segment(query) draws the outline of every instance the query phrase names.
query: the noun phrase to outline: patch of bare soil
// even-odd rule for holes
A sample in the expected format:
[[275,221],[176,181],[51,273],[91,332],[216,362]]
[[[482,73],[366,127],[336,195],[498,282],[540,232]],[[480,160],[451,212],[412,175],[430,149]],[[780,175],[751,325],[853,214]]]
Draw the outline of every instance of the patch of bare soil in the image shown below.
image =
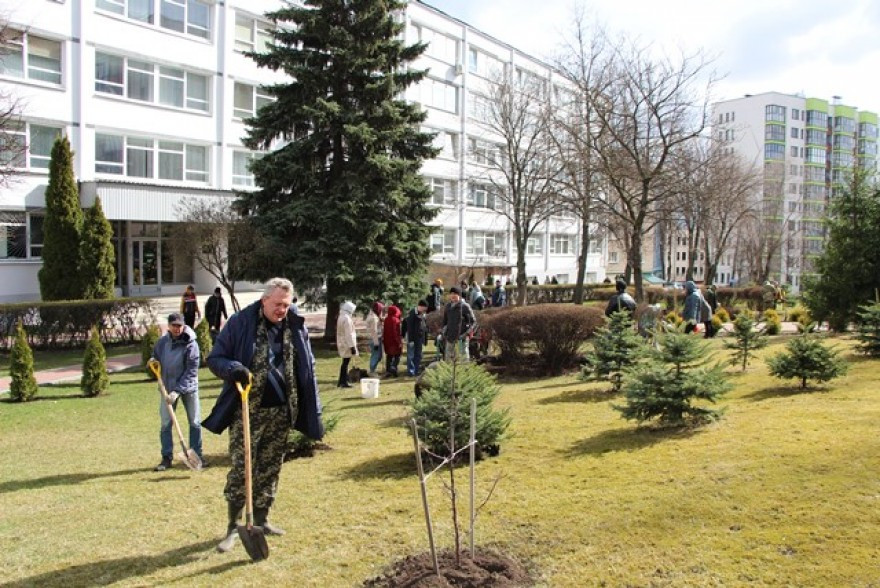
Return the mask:
[[409,556],[395,563],[382,575],[368,580],[363,584],[364,588],[433,588],[456,587],[466,588],[491,587],[505,588],[534,586],[534,580],[524,565],[512,558],[493,551],[477,549],[474,560],[470,558],[469,553],[462,553],[460,560],[462,565],[457,569],[453,550],[446,550],[438,554],[438,560],[441,578],[435,574],[430,553]]

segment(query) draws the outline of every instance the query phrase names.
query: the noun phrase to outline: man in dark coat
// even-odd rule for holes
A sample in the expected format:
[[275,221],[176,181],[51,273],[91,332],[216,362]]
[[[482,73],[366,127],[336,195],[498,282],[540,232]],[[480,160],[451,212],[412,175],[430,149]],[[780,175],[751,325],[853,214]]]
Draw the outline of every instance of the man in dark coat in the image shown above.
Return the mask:
[[609,318],[614,312],[621,311],[627,311],[632,316],[637,306],[635,300],[626,291],[627,283],[621,279],[615,280],[616,294],[610,298],[605,310],[605,315]]
[[407,316],[401,326],[401,335],[406,338],[407,344],[407,373],[410,377],[419,375],[422,354],[422,349],[427,333],[425,317],[427,306],[426,300],[420,300],[414,308],[410,310]]
[[268,513],[274,501],[290,427],[314,439],[322,439],[321,407],[314,367],[315,363],[303,318],[291,311],[293,287],[289,279],[275,278],[268,282],[261,299],[233,315],[219,334],[207,361],[212,372],[224,381],[223,389],[209,417],[203,421],[202,427],[218,435],[229,427],[229,449],[232,462],[224,492],[228,505],[229,516],[226,536],[218,546],[218,551],[229,551],[233,546],[237,536],[236,529],[244,503],[244,469],[241,400],[235,383],[245,385],[253,376],[253,387],[249,399],[251,426],[254,522],[269,534],[284,534],[283,530],[267,522]]
[[205,317],[209,324],[212,341],[214,341],[220,329],[222,320],[227,320],[228,316],[224,300],[222,296],[222,292],[220,287],[216,287],[212,296],[209,297],[205,304]]
[[460,291],[457,287],[450,288],[449,301],[445,308],[443,319],[443,335],[446,360],[451,361],[457,358],[461,361],[469,361],[469,340],[476,325],[475,316],[469,304],[462,299]]

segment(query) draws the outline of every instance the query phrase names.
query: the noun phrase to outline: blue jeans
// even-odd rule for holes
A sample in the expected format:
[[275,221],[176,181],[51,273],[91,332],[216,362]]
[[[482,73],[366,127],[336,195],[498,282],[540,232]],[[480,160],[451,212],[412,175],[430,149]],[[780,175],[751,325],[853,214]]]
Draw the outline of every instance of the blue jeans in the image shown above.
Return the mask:
[[461,338],[456,341],[445,341],[445,361],[452,361],[456,359],[461,362],[465,362],[469,361],[469,340],[466,338]]
[[370,348],[369,373],[375,373],[378,366],[382,359],[383,355],[383,348],[381,338],[376,346],[370,342]]
[[416,341],[410,340],[407,341],[407,373],[411,376],[416,376],[419,372],[422,355],[423,340],[420,339]]
[[[202,454],[202,439],[200,419],[200,406],[198,392],[186,394],[181,394],[177,401],[183,401],[189,424],[189,446],[200,458]],[[171,459],[174,452],[174,446],[173,435],[177,434],[172,430],[173,426],[167,404],[161,395],[159,409],[161,426],[160,431],[161,454],[163,458]],[[176,410],[176,401],[174,406]]]

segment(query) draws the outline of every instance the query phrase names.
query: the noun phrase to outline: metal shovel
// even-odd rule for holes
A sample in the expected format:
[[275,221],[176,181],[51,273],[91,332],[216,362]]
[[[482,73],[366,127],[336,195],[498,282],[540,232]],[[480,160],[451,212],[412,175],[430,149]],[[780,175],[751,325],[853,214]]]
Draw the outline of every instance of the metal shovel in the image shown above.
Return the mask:
[[159,361],[153,358],[148,361],[148,367],[156,376],[158,380],[160,393],[164,402],[166,403],[169,415],[177,433],[181,448],[181,452],[177,456],[186,466],[195,471],[201,470],[203,464],[197,453],[192,449],[187,447],[179,423],[176,418],[173,404],[170,402],[170,398],[161,376],[161,366]]
[[269,548],[265,536],[264,529],[260,526],[254,526],[253,521],[252,472],[251,463],[251,444],[248,397],[252,384],[252,376],[250,376],[247,386],[243,388],[240,382],[236,382],[236,386],[241,396],[242,402],[242,409],[243,431],[245,488],[246,500],[246,525],[237,525],[237,532],[246,550],[252,561],[257,562],[268,558]]

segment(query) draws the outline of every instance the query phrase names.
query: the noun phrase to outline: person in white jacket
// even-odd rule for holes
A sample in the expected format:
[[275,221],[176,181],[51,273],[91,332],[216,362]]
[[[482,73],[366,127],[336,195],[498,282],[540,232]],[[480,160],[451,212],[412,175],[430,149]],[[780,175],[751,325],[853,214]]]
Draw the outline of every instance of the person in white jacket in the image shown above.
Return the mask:
[[369,372],[371,376],[375,376],[377,368],[383,357],[383,347],[382,338],[383,334],[384,314],[385,307],[381,301],[376,301],[372,306],[366,318],[366,326],[367,332],[370,338],[370,349]]
[[343,360],[340,369],[337,386],[343,388],[351,388],[352,386],[348,379],[348,368],[351,358],[358,355],[356,335],[352,315],[356,307],[351,301],[346,301],[341,304],[336,329],[337,348],[340,356]]

